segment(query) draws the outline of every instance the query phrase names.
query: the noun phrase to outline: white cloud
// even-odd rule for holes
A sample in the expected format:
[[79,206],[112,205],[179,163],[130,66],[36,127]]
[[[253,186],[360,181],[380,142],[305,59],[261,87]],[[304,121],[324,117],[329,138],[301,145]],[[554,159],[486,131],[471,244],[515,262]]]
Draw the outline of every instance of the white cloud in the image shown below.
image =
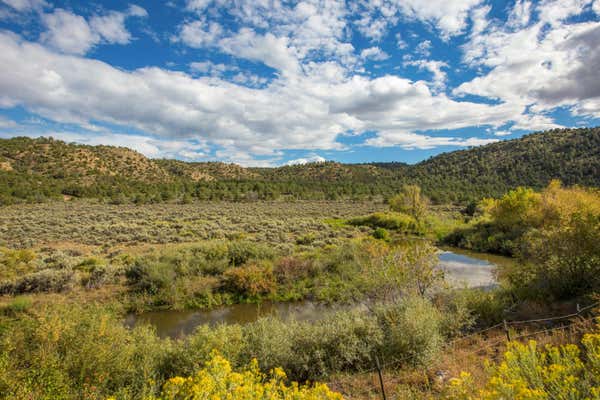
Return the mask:
[[14,9],[19,12],[36,11],[40,10],[48,6],[47,2],[43,0],[1,0],[2,3],[6,4]]
[[374,46],[374,47],[367,48],[362,50],[360,54],[361,58],[366,60],[381,61],[388,59],[390,56],[378,47]]
[[[223,0],[205,1],[189,0],[186,7],[198,13],[198,19],[188,21],[180,27],[178,36],[173,39],[195,48],[214,48],[237,57],[262,62],[284,73],[298,73],[297,65],[302,61],[310,61],[313,57],[328,56],[347,64],[354,62],[356,58],[353,54],[354,48],[350,43],[344,40],[347,35],[346,8],[343,0],[309,0],[293,4],[284,4],[277,1],[241,1],[231,2]],[[209,15],[204,12],[208,8],[227,13],[233,18],[238,20],[240,27],[237,31],[228,31],[216,22],[209,19]]]
[[140,17],[146,17],[148,16],[148,12],[143,8],[137,5],[133,4],[131,5],[130,5],[128,10],[127,13],[129,16]]
[[408,45],[406,41],[402,39],[404,38],[402,36],[399,32],[395,34],[396,44],[399,49],[404,49],[408,47]]
[[147,16],[147,12],[139,6],[133,5],[125,12],[112,11],[103,15],[94,15],[88,21],[83,17],[66,10],[58,8],[51,13],[42,15],[42,21],[47,30],[40,35],[40,41],[62,52],[74,54],[85,54],[94,46],[101,43],[116,44],[126,44],[130,42],[131,35],[125,26],[126,17],[142,17]]
[[212,76],[220,76],[229,71],[237,71],[239,68],[233,65],[228,65],[221,63],[215,63],[209,60],[207,61],[197,62],[193,62],[189,64],[190,70],[197,73],[208,74]]
[[427,57],[430,55],[432,46],[431,41],[427,40],[421,42],[416,46],[415,51],[418,54],[422,56]]
[[596,15],[600,16],[600,0],[595,0],[592,8]]
[[53,13],[44,15],[42,19],[47,31],[40,36],[41,41],[55,48],[68,53],[81,54],[85,53],[96,43],[100,40],[99,36],[93,32],[86,20],[83,17],[62,9],[56,9]]
[[429,23],[439,30],[443,39],[448,39],[453,36],[463,33],[467,27],[470,10],[480,4],[482,0],[380,0],[369,2],[359,2],[357,13],[362,17],[357,20],[358,28],[365,36],[377,40],[381,39],[390,27],[395,25],[400,17],[406,19]]
[[[536,5],[536,11],[540,16],[540,20],[522,29],[514,29],[515,25],[506,27],[495,26],[480,35],[474,36],[465,47],[464,61],[472,66],[484,66],[492,70],[488,73],[463,84],[454,90],[455,95],[472,94],[530,107],[533,114],[539,114],[560,106],[575,107],[581,112],[590,115],[598,115],[600,110],[595,99],[600,99],[600,83],[597,66],[600,62],[600,54],[597,50],[600,45],[600,22],[591,21],[570,23],[564,22],[567,17],[575,15],[586,7],[590,2],[569,0],[564,2],[546,1]],[[542,128],[556,126],[550,117],[541,116],[519,122],[520,126]],[[522,3],[517,3],[515,7],[522,8]],[[522,12],[513,10],[513,14]]]
[[417,134],[409,132],[398,131],[396,132],[387,132],[375,138],[367,140],[366,144],[371,146],[380,147],[385,147],[398,146],[407,149],[430,149],[441,146],[457,146],[461,147],[476,146],[497,142],[499,139],[485,139],[473,137],[464,139],[453,137],[436,137]]
[[[376,131],[378,136],[369,143],[381,146],[398,143],[406,147],[419,147],[451,144],[464,146],[478,143],[475,139],[435,138],[415,133],[421,130],[452,129],[482,125],[499,126],[520,116],[524,108],[511,104],[491,105],[455,101],[442,94],[433,94],[424,82],[414,82],[394,76],[385,76],[373,79],[364,76],[350,75],[334,63],[308,63],[304,72],[288,77],[281,75],[259,89],[237,85],[214,77],[193,78],[188,74],[156,68],[143,68],[131,71],[121,70],[99,61],[52,52],[38,44],[28,42],[6,33],[0,33],[0,65],[4,66],[0,79],[0,107],[22,106],[34,113],[57,122],[89,126],[92,120],[135,128],[153,135],[158,141],[200,141],[223,149],[216,156],[246,163],[266,165],[281,157],[281,151],[287,149],[343,149],[336,139],[341,134],[357,134],[367,131]],[[252,32],[250,42],[259,36]]]
[[321,163],[326,161],[326,159],[316,154],[312,154],[312,155],[303,158],[299,158],[287,161],[284,165],[302,165],[310,163]]
[[531,16],[532,9],[532,5],[531,1],[525,0],[517,0],[513,8],[510,13],[508,18],[507,25],[513,28],[521,28],[525,27],[529,24]]
[[591,4],[592,0],[543,0],[537,7],[540,21],[555,25],[559,24],[568,18],[582,13],[587,6]]
[[431,72],[433,76],[432,83],[432,87],[436,90],[442,90],[445,88],[447,76],[445,72],[441,68],[448,68],[448,64],[446,62],[434,60],[416,60],[414,61],[410,61],[404,62],[404,65],[414,66],[422,70],[427,70]]
[[263,62],[264,64],[284,73],[289,73],[294,74],[299,72],[300,67],[297,59],[286,37],[277,37],[270,33],[263,34],[258,34],[251,29],[243,28],[234,36],[222,39],[219,43],[220,49],[226,53],[250,60]]
[[214,45],[221,36],[223,32],[221,25],[215,22],[211,22],[209,23],[204,20],[196,20],[182,25],[179,36],[174,38],[176,40],[180,40],[187,45],[194,48],[199,48]]

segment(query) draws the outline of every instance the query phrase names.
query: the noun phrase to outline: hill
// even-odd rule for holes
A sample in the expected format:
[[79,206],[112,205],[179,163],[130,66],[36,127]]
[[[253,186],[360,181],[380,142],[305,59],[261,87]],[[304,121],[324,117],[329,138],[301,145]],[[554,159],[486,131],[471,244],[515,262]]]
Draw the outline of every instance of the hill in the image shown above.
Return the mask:
[[600,128],[553,130],[474,148],[441,154],[414,165],[398,163],[345,164],[330,162],[269,168],[245,168],[238,165],[218,162],[185,162],[177,160],[153,160],[127,148],[70,144],[50,138],[29,139],[25,138],[0,139],[0,203],[6,204],[24,201],[39,201],[66,196],[99,198],[114,201],[156,202],[176,199],[187,201],[196,198],[206,200],[245,200],[286,198],[301,199],[322,199],[387,197],[408,183],[417,183],[436,202],[464,202],[485,196],[498,195],[511,188],[522,185],[541,188],[552,179],[558,178],[568,185],[600,186]]

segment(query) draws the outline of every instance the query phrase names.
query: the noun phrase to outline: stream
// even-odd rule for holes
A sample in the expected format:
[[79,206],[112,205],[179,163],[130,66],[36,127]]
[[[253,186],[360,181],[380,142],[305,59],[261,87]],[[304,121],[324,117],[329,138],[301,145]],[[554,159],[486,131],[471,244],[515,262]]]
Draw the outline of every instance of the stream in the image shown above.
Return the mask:
[[[255,321],[260,317],[271,315],[275,315],[281,318],[292,318],[303,321],[312,321],[320,319],[326,314],[339,310],[339,306],[324,305],[307,301],[300,302],[263,302],[259,304],[237,304],[209,310],[187,310],[179,311],[171,310],[146,312],[139,314],[130,314],[126,316],[125,325],[131,327],[140,324],[149,324],[155,326],[157,334],[161,337],[180,338],[190,334],[199,326],[204,324],[215,325],[220,323],[229,324],[244,324]],[[446,280],[452,287],[472,287],[490,288],[496,285],[494,270],[496,266],[513,262],[510,258],[478,253],[452,248],[441,248],[439,255],[439,267],[444,271]]]

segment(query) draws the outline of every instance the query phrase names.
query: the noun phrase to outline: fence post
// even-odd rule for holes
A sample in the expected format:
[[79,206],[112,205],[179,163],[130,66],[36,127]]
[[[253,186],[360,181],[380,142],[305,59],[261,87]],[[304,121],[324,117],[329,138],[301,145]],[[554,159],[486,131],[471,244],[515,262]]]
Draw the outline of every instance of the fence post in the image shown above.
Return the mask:
[[508,324],[506,320],[503,320],[503,324],[505,333],[506,333],[507,341],[511,341],[510,331],[508,327]]
[[376,367],[378,374],[381,390],[383,400],[386,400],[386,395],[383,380],[382,374],[381,367],[377,354],[374,354],[374,359]]

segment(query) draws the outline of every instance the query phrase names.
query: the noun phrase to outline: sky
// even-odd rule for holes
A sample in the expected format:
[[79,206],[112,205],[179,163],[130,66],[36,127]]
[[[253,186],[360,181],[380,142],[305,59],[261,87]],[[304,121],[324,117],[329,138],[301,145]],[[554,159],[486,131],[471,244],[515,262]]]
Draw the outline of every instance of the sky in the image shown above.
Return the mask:
[[440,153],[519,137],[526,133],[556,128],[600,125],[600,0],[501,1],[497,0],[308,0],[304,1],[258,0],[84,1],[0,0],[0,137],[49,136],[69,142],[126,146],[154,158],[174,158],[190,161],[226,161],[248,166],[270,166],[331,160],[346,162],[397,161],[414,163]]

